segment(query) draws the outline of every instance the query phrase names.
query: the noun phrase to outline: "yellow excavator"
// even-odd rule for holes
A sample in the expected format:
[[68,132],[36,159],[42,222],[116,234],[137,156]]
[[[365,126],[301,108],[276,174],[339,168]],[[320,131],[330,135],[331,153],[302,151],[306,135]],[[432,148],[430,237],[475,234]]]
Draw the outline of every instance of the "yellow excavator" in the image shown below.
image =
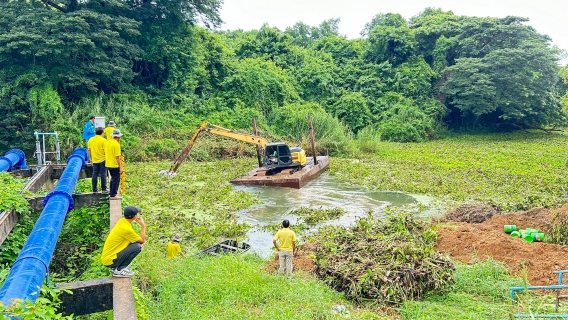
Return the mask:
[[264,148],[263,165],[268,171],[268,175],[279,172],[283,169],[299,169],[306,165],[306,155],[304,150],[299,147],[290,147],[286,144],[282,142],[270,143],[264,138],[254,135],[242,134],[226,128],[211,124],[208,122],[204,122],[198,128],[186,147],[173,163],[169,170],[161,170],[160,174],[172,177],[176,175],[176,171],[189,154],[197,138],[201,132],[205,132],[251,143]]

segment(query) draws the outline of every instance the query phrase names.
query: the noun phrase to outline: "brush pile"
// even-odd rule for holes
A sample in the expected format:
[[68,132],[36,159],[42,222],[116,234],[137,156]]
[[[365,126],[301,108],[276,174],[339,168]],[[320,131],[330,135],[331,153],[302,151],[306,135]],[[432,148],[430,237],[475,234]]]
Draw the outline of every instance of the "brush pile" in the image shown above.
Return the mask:
[[493,216],[501,213],[502,209],[494,205],[478,204],[464,204],[453,210],[449,212],[443,217],[442,221],[466,222],[469,223],[481,223],[489,219]]
[[423,298],[428,292],[445,289],[454,282],[452,273],[455,268],[451,260],[435,250],[437,235],[426,223],[419,221],[408,215],[393,215],[387,221],[376,220],[371,216],[358,220],[353,228],[349,229],[341,227],[322,227],[312,241],[315,246],[315,264],[314,273],[336,290],[345,292],[347,298],[359,302],[371,300],[382,306],[396,306],[406,300],[415,300]]

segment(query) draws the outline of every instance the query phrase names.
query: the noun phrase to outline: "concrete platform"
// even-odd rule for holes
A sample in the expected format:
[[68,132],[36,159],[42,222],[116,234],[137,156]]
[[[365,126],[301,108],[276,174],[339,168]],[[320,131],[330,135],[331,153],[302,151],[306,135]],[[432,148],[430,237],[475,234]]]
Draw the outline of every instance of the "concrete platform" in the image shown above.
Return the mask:
[[69,315],[73,314],[76,316],[112,310],[114,319],[119,320],[135,320],[137,319],[132,288],[132,283],[130,278],[123,278],[109,277],[92,280],[62,284],[58,285],[59,289],[70,290],[72,294],[63,292],[60,296],[62,303],[59,311],[64,315]]

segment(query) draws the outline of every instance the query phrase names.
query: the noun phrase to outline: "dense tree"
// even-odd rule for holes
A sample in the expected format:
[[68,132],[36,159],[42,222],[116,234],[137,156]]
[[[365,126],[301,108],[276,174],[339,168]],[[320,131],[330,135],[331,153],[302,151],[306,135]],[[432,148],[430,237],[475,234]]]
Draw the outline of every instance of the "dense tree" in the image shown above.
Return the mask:
[[405,19],[399,14],[395,14],[391,13],[383,14],[382,13],[374,16],[370,22],[366,23],[364,29],[360,33],[362,37],[366,37],[370,36],[371,32],[375,27],[380,26],[401,27],[407,24]]
[[378,26],[373,29],[369,37],[369,45],[365,54],[365,59],[370,62],[379,63],[384,61],[388,61],[394,65],[402,64],[415,54],[416,44],[413,31],[406,25],[401,27],[385,26]]
[[473,115],[472,120],[481,119],[490,123],[506,123],[525,126],[533,126],[555,124],[560,119],[561,107],[557,100],[553,98],[553,90],[558,79],[557,74],[558,70],[557,57],[543,43],[535,42],[528,42],[517,48],[513,49],[507,48],[493,51],[482,58],[466,58],[458,59],[455,65],[447,68],[448,77],[442,88],[442,92],[448,96],[451,105],[461,110],[464,115]]
[[[207,119],[235,128],[246,127],[251,117],[257,118],[265,127],[279,117],[284,121],[293,121],[294,117],[283,118],[282,112],[317,113],[321,123],[335,126],[333,136],[366,129],[381,134],[382,140],[419,141],[432,138],[443,125],[485,127],[532,127],[564,124],[566,118],[560,104],[568,105],[567,85],[557,80],[567,78],[565,69],[558,74],[558,50],[549,46],[550,39],[538,33],[521,17],[485,18],[461,16],[430,7],[408,21],[394,13],[378,14],[364,27],[362,39],[350,40],[338,34],[339,19],[329,19],[316,26],[298,23],[284,31],[264,25],[260,30],[212,32],[206,28],[219,26],[221,0],[159,0],[151,1],[111,0],[15,0],[0,2],[0,111],[4,116],[0,122],[9,132],[0,133],[0,149],[31,143],[33,130],[58,130],[76,136],[91,109],[123,119],[125,130],[164,128],[169,125],[165,118],[172,117],[177,128]],[[144,122],[152,117],[152,126]],[[99,99],[94,109],[89,105]]]

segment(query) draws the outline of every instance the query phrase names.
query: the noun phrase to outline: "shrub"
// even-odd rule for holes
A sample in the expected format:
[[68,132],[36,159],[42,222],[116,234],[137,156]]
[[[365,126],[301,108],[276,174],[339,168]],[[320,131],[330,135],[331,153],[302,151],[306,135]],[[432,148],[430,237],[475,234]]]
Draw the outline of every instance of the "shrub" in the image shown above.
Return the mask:
[[291,138],[292,140],[301,142],[302,147],[308,151],[311,150],[309,135],[309,130],[307,118],[311,115],[316,145],[316,153],[321,154],[348,154],[351,148],[350,141],[350,133],[344,125],[336,118],[327,113],[318,104],[312,103],[308,103],[302,104],[299,103],[295,104],[290,104],[280,108],[276,109],[269,121],[270,128],[277,134],[282,136]]

